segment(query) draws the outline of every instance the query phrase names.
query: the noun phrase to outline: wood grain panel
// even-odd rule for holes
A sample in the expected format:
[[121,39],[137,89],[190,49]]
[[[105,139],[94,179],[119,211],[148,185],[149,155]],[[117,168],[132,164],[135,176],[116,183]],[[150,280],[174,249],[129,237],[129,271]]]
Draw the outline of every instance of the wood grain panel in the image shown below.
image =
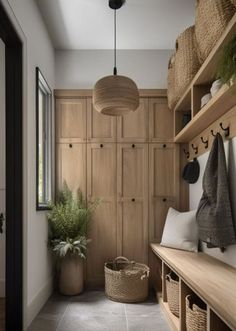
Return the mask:
[[[54,96],[57,98],[70,98],[68,99],[75,98],[88,97],[92,98],[93,92],[93,90],[91,89],[55,89],[54,92]],[[150,98],[151,97],[166,97],[167,95],[167,90],[165,89],[139,89],[139,93],[140,97]]]
[[87,170],[86,155],[86,144],[82,143],[78,143],[74,144],[57,144],[57,161],[56,165],[57,169],[56,173],[57,175],[57,189],[61,189],[65,181],[69,187],[74,193],[80,188],[85,198],[86,196],[86,174]]
[[149,141],[153,142],[158,141],[171,141],[172,143],[174,136],[174,115],[173,113],[168,107],[166,98],[153,98],[149,99]]
[[123,201],[119,203],[120,210],[119,211],[119,218],[122,219],[122,240],[123,244],[122,247],[122,254],[129,259],[139,262],[147,263],[147,247],[148,249],[147,240],[147,215],[146,217],[147,210],[145,210],[145,205],[144,201],[137,201],[133,202],[130,198],[128,201]]
[[109,260],[114,259],[117,255],[117,227],[116,204],[116,144],[109,143],[97,144],[87,144],[87,164],[88,168],[87,183],[88,201],[93,200],[96,198],[101,198],[101,202],[93,217],[90,228],[89,236],[92,240],[89,247],[87,262],[87,284],[95,287],[104,284],[104,263]]
[[156,196],[171,197],[175,195],[175,151],[174,144],[150,144],[150,165],[151,179],[150,184],[152,187],[153,196],[158,197]]
[[117,141],[120,142],[146,142],[148,139],[148,99],[141,98],[140,101],[140,105],[138,109],[134,112],[131,112],[130,114],[123,116],[118,117],[117,137]]
[[174,145],[170,143],[164,144],[149,144],[149,240],[154,242],[160,242],[161,240],[166,217],[169,207],[178,207],[178,199],[175,198],[178,191],[178,186],[177,184],[178,178],[176,174],[176,149]]
[[148,255],[148,146],[145,144],[118,144],[118,175],[117,179],[118,197],[118,222],[119,254],[127,255],[131,259],[147,263]]
[[105,115],[101,114],[94,109],[91,98],[87,98],[87,138],[89,142],[115,142],[116,140],[116,121],[117,121],[116,117],[110,116]]
[[86,142],[86,99],[57,99],[56,102],[56,137],[57,142],[63,143],[78,142]]

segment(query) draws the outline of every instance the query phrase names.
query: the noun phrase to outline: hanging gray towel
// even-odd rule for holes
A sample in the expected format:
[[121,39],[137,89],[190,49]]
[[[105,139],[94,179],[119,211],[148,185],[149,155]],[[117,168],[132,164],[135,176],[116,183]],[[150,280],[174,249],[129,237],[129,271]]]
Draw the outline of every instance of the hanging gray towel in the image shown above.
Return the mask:
[[228,176],[223,142],[221,135],[218,132],[213,143],[211,151],[207,162],[203,179],[203,194],[199,204],[196,216],[199,228],[199,239],[208,244],[208,247],[218,247],[222,248],[236,243],[235,232],[229,196]]

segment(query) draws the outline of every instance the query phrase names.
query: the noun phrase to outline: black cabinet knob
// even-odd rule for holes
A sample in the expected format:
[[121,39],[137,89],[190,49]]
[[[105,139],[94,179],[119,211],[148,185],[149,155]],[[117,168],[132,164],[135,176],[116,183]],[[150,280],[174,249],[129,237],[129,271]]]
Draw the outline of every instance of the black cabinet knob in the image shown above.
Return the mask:
[[135,198],[132,198],[132,202],[135,202]]
[[168,200],[165,198],[164,197],[162,201],[165,202]]
[[74,146],[71,144],[69,144],[69,147],[72,148]]
[[132,148],[135,148],[135,144],[132,144]]
[[103,144],[100,144],[100,147],[103,148]]
[[163,148],[166,148],[166,144],[163,144]]

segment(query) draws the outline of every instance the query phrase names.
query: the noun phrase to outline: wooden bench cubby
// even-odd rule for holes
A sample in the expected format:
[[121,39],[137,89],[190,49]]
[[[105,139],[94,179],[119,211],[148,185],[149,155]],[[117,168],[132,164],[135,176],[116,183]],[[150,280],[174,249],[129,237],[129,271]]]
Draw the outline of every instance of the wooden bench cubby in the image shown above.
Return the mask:
[[[186,326],[186,308],[185,299],[187,295],[192,294],[196,295],[206,305],[207,315],[207,331],[236,331],[236,269],[202,252],[196,253],[189,252],[163,247],[158,244],[151,244],[151,248],[154,255],[158,262],[157,266],[162,268],[161,273],[156,270],[160,279],[155,287],[159,302],[168,320],[170,326],[173,331],[187,331]],[[166,276],[172,270],[179,278],[179,287],[180,311],[179,318],[172,314],[168,306],[165,280]]]

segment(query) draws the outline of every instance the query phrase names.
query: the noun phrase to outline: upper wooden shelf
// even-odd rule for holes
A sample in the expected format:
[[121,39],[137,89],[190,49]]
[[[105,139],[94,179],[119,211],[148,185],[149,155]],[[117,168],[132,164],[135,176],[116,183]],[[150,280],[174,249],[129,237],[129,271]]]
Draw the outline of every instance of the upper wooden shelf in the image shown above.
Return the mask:
[[236,268],[230,266],[204,253],[194,253],[163,247],[157,244],[151,244],[151,247],[154,253],[158,256],[190,286],[206,303],[210,305],[213,310],[229,324],[232,329],[236,331]]
[[234,84],[229,87],[228,85],[224,85],[216,95],[201,109],[183,129],[178,133],[174,139],[175,143],[181,143],[188,142],[202,132],[206,128],[234,106],[236,105],[236,85]]
[[215,80],[216,73],[216,69],[221,55],[222,50],[226,44],[230,41],[236,32],[236,14],[234,14],[233,18],[232,18],[220,39],[218,41],[205,61],[193,79],[191,83],[186,90],[184,94],[177,104],[174,110],[177,111],[183,111],[191,109],[191,90],[194,85],[205,85],[211,83]]

